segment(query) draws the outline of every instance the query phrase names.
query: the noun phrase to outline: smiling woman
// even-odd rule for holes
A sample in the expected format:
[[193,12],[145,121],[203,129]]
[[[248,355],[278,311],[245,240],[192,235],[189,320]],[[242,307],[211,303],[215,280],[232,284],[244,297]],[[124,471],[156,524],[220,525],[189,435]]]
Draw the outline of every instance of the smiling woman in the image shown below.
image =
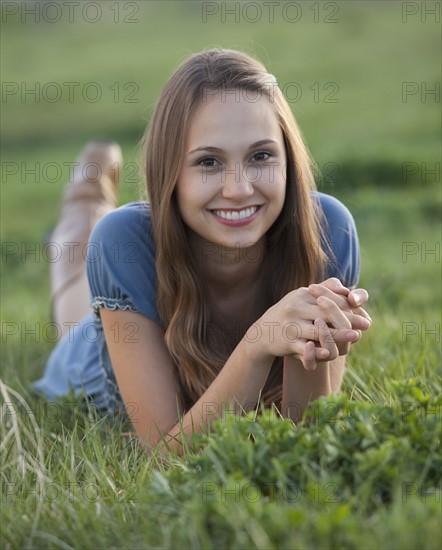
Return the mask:
[[[247,54],[233,50],[213,49],[191,55],[168,80],[161,94],[145,136],[144,145],[147,187],[150,201],[127,204],[103,215],[90,234],[87,262],[78,266],[78,277],[88,277],[94,313],[81,319],[65,307],[54,307],[55,322],[79,322],[72,335],[66,336],[52,352],[44,377],[34,385],[50,398],[66,393],[72,386],[109,414],[124,406],[142,442],[150,449],[167,447],[181,454],[186,436],[201,431],[230,405],[240,414],[256,406],[275,404],[283,414],[297,421],[310,401],[340,389],[348,349],[372,323],[362,307],[369,297],[363,289],[353,290],[359,277],[359,245],[352,215],[339,201],[316,191],[311,160],[289,106],[263,64]],[[63,228],[72,217],[80,189],[87,190],[90,181],[77,181],[77,193],[66,192],[57,236],[63,242]],[[91,219],[97,220],[100,201],[86,192],[81,199],[88,202]],[[102,174],[109,175],[114,159],[111,154],[100,159]],[[72,295],[70,284],[63,284],[54,302]],[[93,322],[96,338],[85,338],[85,327]],[[87,296],[75,293],[75,301],[87,304]],[[102,177],[98,188],[107,186]]]
[[[188,131],[186,148],[189,152],[184,162],[176,184],[176,190],[179,212],[184,222],[191,231],[190,235],[192,247],[199,247],[197,256],[201,257],[200,250],[209,242],[229,249],[257,246],[281,213],[284,204],[286,183],[286,159],[283,133],[277,122],[272,105],[265,96],[252,104],[243,96],[218,94],[200,106],[194,115]],[[197,145],[201,143],[214,144],[222,141],[219,145]],[[207,154],[201,158],[202,151]],[[255,143],[256,137],[262,138]]]

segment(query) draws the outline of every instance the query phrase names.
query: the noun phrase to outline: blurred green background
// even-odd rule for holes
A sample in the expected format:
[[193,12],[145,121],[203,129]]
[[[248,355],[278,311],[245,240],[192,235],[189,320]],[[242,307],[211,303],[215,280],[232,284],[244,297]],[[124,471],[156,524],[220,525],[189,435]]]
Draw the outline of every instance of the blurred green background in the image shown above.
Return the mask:
[[[242,50],[259,58],[277,79],[297,119],[322,176],[317,181],[320,190],[338,197],[352,212],[358,229],[362,256],[361,285],[369,290],[373,325],[349,354],[342,392],[352,400],[378,404],[378,408],[353,409],[340,430],[324,424],[319,452],[340,483],[342,471],[353,481],[344,489],[345,503],[331,508],[316,499],[296,504],[249,502],[224,508],[201,500],[191,470],[201,479],[201,470],[172,463],[173,492],[163,483],[149,482],[151,467],[119,430],[101,431],[99,421],[83,431],[66,423],[59,426],[46,416],[21,424],[15,436],[6,422],[4,479],[25,490],[23,498],[10,498],[11,506],[5,506],[5,548],[40,547],[67,548],[88,545],[99,547],[141,547],[163,538],[163,547],[172,547],[175,540],[208,541],[205,532],[233,532],[235,547],[248,548],[248,532],[258,548],[268,548],[266,530],[273,540],[301,540],[301,547],[342,548],[431,548],[440,531],[440,511],[432,489],[428,507],[425,494],[406,504],[399,492],[391,508],[379,500],[380,489],[392,479],[417,486],[430,477],[438,431],[419,413],[426,412],[427,394],[441,393],[440,326],[441,160],[440,107],[441,51],[440,2],[331,1],[261,2],[125,1],[24,2],[2,1],[0,43],[2,78],[1,125],[1,213],[2,261],[1,279],[2,379],[15,392],[13,399],[35,404],[28,391],[29,383],[39,377],[54,343],[50,338],[49,264],[43,250],[45,235],[57,222],[61,195],[72,163],[88,140],[103,138],[119,141],[125,154],[119,204],[138,199],[144,186],[137,172],[139,142],[165,81],[189,54],[215,46]],[[148,487],[150,497],[123,504],[126,490],[102,501],[36,499],[34,493],[46,470],[60,484],[96,482],[106,496],[119,487]],[[214,441],[229,468],[238,458],[248,466],[270,455],[257,454],[253,461],[235,428],[232,437]],[[331,474],[329,469],[318,471],[315,439],[302,438],[302,479],[307,483]],[[424,447],[433,450],[410,465],[410,477],[401,477],[403,455],[412,457]],[[283,464],[293,471],[288,453],[280,460],[270,459],[277,478],[287,479]],[[205,463],[217,476],[225,470],[214,454],[206,454]],[[391,416],[398,431],[394,438],[387,428],[377,446],[374,439]],[[340,449],[345,449],[338,462],[326,462]],[[403,410],[418,410],[412,424]],[[265,435],[268,443],[276,446],[280,436]],[[376,503],[372,514],[366,503]],[[360,449],[352,446],[363,437]],[[436,419],[436,408],[428,416]]]
[[[2,184],[2,240],[33,249],[57,220],[60,196],[69,172],[66,163],[73,162],[86,141],[96,138],[114,139],[122,145],[125,161],[121,186],[120,204],[138,198],[141,186],[131,164],[138,161],[137,145],[165,81],[189,54],[214,46],[239,49],[258,57],[277,78],[300,125],[308,146],[323,175],[318,180],[319,189],[341,199],[354,215],[360,235],[362,255],[361,283],[371,294],[371,311],[377,311],[378,333],[374,326],[365,345],[374,347],[387,326],[400,346],[440,343],[440,115],[441,29],[440,16],[430,10],[437,2],[340,1],[336,2],[275,2],[111,1],[74,3],[70,8],[66,2],[11,2],[2,2]],[[49,264],[41,259],[3,254],[2,315],[4,322],[49,322]],[[31,378],[40,370],[48,347],[29,347]],[[11,352],[11,365],[21,359],[22,349],[17,341]],[[416,332],[404,339],[404,326],[415,322]],[[436,327],[436,337],[427,334],[430,327]],[[25,172],[36,168],[37,175]]]

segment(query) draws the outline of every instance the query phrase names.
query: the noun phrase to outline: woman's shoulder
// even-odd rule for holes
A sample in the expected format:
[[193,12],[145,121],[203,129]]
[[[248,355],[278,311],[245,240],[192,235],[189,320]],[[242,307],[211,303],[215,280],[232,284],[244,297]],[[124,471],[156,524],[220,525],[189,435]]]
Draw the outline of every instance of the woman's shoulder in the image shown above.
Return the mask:
[[142,242],[149,246],[153,246],[151,226],[151,214],[150,203],[147,201],[135,201],[123,205],[109,212],[96,223],[90,235],[89,242],[121,242],[123,241]]
[[321,208],[328,223],[333,225],[345,223],[353,223],[353,217],[349,209],[338,199],[330,195],[320,192],[314,192],[313,196],[318,201]]
[[319,192],[315,192],[314,194],[324,215],[323,225],[324,234],[321,238],[323,246],[328,256],[327,277],[336,277],[342,281],[345,286],[354,288],[358,281],[360,269],[360,253],[358,235],[354,219],[348,208],[339,200],[332,196]]
[[151,224],[151,218],[150,203],[147,201],[136,201],[134,202],[130,202],[112,210],[100,219],[95,225],[93,231],[120,231],[126,228],[133,229],[139,227],[150,228]]
[[155,322],[159,322],[156,310],[156,288],[155,249],[151,233],[150,205],[145,201],[138,201],[123,205],[108,213],[96,223],[89,237],[87,255],[87,273],[91,294],[91,303],[94,308],[105,307],[112,310],[116,307],[142,313]]

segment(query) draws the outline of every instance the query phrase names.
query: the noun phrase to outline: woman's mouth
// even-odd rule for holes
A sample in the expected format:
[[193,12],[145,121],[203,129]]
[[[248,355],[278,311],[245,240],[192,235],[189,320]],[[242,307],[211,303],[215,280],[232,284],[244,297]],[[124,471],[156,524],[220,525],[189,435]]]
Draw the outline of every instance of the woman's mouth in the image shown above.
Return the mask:
[[240,210],[222,209],[215,210],[211,210],[212,214],[222,223],[235,226],[242,225],[249,223],[255,219],[260,207],[255,205]]

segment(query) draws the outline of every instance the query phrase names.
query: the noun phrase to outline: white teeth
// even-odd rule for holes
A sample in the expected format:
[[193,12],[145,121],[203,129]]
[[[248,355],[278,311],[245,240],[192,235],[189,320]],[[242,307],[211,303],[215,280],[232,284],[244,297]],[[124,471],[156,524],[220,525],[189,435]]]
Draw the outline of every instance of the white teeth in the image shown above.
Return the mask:
[[246,219],[250,217],[255,214],[259,207],[255,206],[239,211],[233,211],[217,210],[213,211],[215,215],[227,220],[234,220]]

